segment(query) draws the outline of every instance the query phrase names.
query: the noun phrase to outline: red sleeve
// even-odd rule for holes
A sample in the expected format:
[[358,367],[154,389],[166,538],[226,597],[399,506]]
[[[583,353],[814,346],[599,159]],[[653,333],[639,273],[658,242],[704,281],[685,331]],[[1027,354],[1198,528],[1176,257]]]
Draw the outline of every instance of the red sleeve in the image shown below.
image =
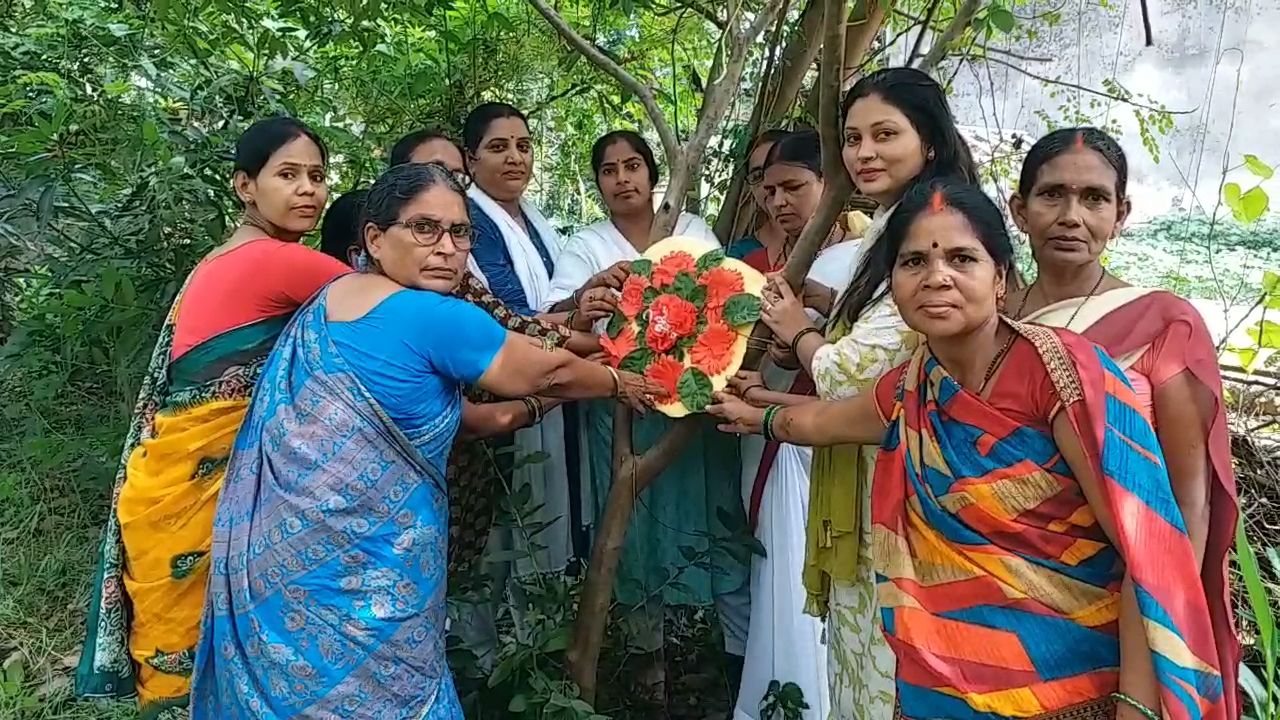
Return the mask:
[[273,276],[270,284],[281,297],[282,304],[296,308],[304,303],[321,288],[335,278],[353,271],[349,266],[325,254],[298,243],[281,243],[275,250],[268,268],[262,268]]
[[876,382],[874,390],[876,404],[881,420],[887,424],[893,413],[899,381],[906,367],[905,363],[892,369]]
[[[1187,322],[1174,322],[1152,342],[1149,348],[1135,364],[1135,368],[1150,379],[1153,389],[1158,387],[1189,368],[1189,354],[1216,354],[1207,332],[1199,333]],[[1202,343],[1205,347],[1194,347]]]

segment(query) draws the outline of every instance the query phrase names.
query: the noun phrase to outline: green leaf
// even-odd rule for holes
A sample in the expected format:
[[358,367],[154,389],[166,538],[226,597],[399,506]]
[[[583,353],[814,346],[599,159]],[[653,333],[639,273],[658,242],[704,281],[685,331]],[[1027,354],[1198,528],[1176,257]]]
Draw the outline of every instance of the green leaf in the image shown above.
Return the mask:
[[713,388],[710,378],[703,372],[696,368],[690,367],[685,370],[680,377],[677,384],[677,394],[682,403],[693,412],[702,412],[711,403]]
[[1237,560],[1240,572],[1244,580],[1248,599],[1254,615],[1258,633],[1258,645],[1263,651],[1265,663],[1263,681],[1269,692],[1275,688],[1277,650],[1275,645],[1276,621],[1272,604],[1262,577],[1255,552],[1246,534],[1243,516],[1237,522],[1236,539]]
[[1239,219],[1245,224],[1252,224],[1262,217],[1267,211],[1269,207],[1269,195],[1260,187],[1254,187],[1243,194],[1240,198],[1241,215]]
[[631,262],[630,268],[632,274],[639,275],[646,278],[650,278],[652,273],[653,265],[652,261],[648,259],[642,258]]
[[1271,179],[1274,175],[1274,171],[1272,167],[1259,159],[1256,155],[1246,154],[1244,157],[1244,165],[1254,175],[1264,180]]
[[1239,184],[1233,182],[1231,183],[1226,183],[1223,187],[1222,195],[1224,203],[1234,212],[1239,205],[1242,192]]
[[699,257],[696,262],[696,270],[699,275],[712,269],[720,266],[724,261],[726,256],[723,250],[717,249],[706,253]]
[[643,302],[647,305],[651,304],[658,296],[660,292],[657,288],[649,287],[643,291]]
[[671,286],[671,290],[674,294],[683,299],[692,302],[695,290],[699,287],[693,275],[687,272],[679,272],[675,277]]
[[747,293],[740,293],[731,297],[726,301],[723,313],[725,320],[730,326],[739,327],[756,322],[760,316],[760,298]]
[[654,353],[650,350],[646,348],[638,348],[627,355],[622,359],[619,365],[619,369],[641,375],[654,360]]
[[1015,17],[1010,10],[1002,7],[996,7],[991,9],[988,15],[988,19],[991,25],[1002,32],[1007,34],[1013,31],[1016,21]]
[[610,339],[616,339],[621,331],[626,325],[628,321],[621,311],[615,311],[611,317],[607,326],[606,333]]
[[528,703],[526,696],[522,694],[518,694],[512,697],[508,705],[508,711],[514,713],[522,713],[527,709]]

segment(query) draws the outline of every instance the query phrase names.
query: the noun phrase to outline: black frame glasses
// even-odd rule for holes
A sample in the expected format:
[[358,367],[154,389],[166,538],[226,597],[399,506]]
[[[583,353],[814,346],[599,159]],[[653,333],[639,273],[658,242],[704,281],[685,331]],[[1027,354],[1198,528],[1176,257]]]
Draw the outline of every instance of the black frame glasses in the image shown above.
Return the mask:
[[449,234],[457,250],[469,250],[472,246],[474,235],[474,228],[471,224],[460,223],[447,227],[430,218],[417,218],[409,221],[396,221],[393,225],[405,227],[410,233],[416,244],[422,247],[432,247],[439,243],[445,233]]
[[747,184],[753,186],[760,184],[763,180],[765,172],[765,168],[762,166],[755,168],[748,167],[744,179]]

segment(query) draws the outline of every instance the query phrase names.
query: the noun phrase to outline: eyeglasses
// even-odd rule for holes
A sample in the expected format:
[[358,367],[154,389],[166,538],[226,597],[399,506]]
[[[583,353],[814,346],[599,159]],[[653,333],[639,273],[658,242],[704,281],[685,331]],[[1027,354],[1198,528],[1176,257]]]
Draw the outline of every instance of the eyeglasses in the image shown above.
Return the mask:
[[399,225],[408,229],[419,246],[426,247],[431,247],[439,243],[445,233],[449,234],[457,250],[468,250],[472,247],[473,227],[468,224],[461,223],[446,227],[432,219],[426,217],[407,221],[398,221],[392,225]]
[[763,180],[765,172],[764,167],[757,167],[755,168],[749,168],[744,178],[746,183],[753,186],[760,184]]

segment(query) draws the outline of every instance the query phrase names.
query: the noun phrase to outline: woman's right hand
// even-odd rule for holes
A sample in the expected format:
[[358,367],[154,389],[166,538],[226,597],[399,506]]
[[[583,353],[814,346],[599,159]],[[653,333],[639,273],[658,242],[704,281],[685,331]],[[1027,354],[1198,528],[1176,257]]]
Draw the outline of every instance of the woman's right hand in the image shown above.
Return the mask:
[[583,296],[589,290],[600,288],[615,290],[620,290],[627,277],[631,272],[631,261],[619,261],[591,277],[583,287]]
[[767,389],[761,373],[757,371],[740,370],[728,380],[727,389],[740,398],[754,404],[750,396],[751,392]]
[[621,402],[625,403],[637,412],[642,414],[654,407],[657,397],[665,394],[665,389],[659,384],[641,375],[626,371],[617,371],[618,383],[618,390],[617,399]]
[[583,293],[580,299],[578,308],[574,316],[573,329],[588,332],[597,320],[612,316],[618,306],[619,300],[617,293],[610,289],[603,287],[589,289]]
[[801,300],[804,306],[814,310],[824,316],[830,316],[836,297],[835,290],[823,284],[811,279],[805,279],[801,295]]

